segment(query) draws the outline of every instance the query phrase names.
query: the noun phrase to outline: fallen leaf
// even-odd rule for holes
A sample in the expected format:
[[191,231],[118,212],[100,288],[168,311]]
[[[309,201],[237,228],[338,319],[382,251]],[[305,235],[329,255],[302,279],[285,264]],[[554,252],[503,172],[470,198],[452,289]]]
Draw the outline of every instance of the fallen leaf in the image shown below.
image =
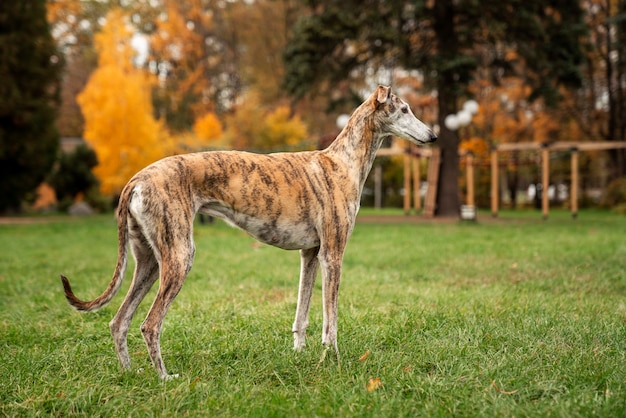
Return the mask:
[[514,394],[518,392],[518,390],[510,391],[504,391],[499,388],[494,381],[491,382],[492,385],[498,393],[505,395],[510,395]]
[[366,386],[367,391],[371,393],[372,392],[381,388],[382,387],[382,383],[380,378],[370,378]]
[[193,390],[197,384],[200,380],[200,379],[201,378],[197,377],[190,383],[189,388],[189,390]]
[[370,350],[367,350],[361,357],[360,355],[359,361],[362,362],[366,360],[370,354]]

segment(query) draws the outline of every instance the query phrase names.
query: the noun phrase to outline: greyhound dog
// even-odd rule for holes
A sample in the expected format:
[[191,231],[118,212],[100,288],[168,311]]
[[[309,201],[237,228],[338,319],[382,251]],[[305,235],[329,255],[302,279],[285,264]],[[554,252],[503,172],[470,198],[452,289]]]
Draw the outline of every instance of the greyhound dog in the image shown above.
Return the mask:
[[236,151],[214,151],[168,157],[156,162],[137,173],[122,190],[117,211],[119,244],[117,264],[109,287],[93,301],[82,301],[75,296],[66,277],[61,276],[66,298],[71,306],[81,311],[93,311],[109,303],[119,289],[125,274],[128,242],[136,261],[132,282],[123,303],[110,323],[110,327],[120,364],[125,369],[130,368],[127,337],[131,321],[138,306],[156,280],[160,278],[158,293],[140,329],[153,364],[161,379],[170,379],[160,352],[160,336],[164,318],[192,266],[195,250],[193,238],[193,220],[197,212],[217,217],[244,230],[259,241],[287,250],[300,250],[301,266],[296,314],[292,329],[295,350],[304,348],[311,296],[318,268],[322,270],[323,315],[322,344],[327,348],[333,348],[338,357],[337,336],[338,295],[344,250],[354,226],[363,187],[381,143],[386,136],[395,135],[419,145],[436,141],[436,135],[413,115],[408,105],[391,92],[390,87],[380,86],[371,96],[357,108],[335,141],[325,150],[262,155]]

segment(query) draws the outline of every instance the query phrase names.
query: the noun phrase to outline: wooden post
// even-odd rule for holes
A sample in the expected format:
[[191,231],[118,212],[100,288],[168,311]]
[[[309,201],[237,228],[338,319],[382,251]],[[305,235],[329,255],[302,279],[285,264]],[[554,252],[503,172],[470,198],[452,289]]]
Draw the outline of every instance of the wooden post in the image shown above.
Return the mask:
[[572,216],[575,220],[577,218],[578,206],[578,197],[579,179],[578,148],[572,146],[571,151],[571,184],[570,188],[571,206],[571,210]]
[[[412,157],[413,163],[412,167],[413,189],[414,209],[417,213],[421,208],[421,193],[420,165],[421,163],[419,154],[415,154],[417,155],[413,159]],[[417,149],[416,145],[412,144],[412,149]]]
[[467,206],[475,206],[474,183],[474,156],[471,151],[466,154],[466,162],[467,168],[466,166],[467,184]]
[[548,193],[549,183],[549,144],[545,143],[542,146],[542,215],[544,220],[548,218],[549,210],[549,197]]
[[437,147],[433,147],[428,166],[428,172],[427,177],[428,187],[424,203],[424,208],[423,215],[427,217],[432,217],[435,215],[436,207],[437,189],[439,176],[441,157],[441,150]]
[[404,170],[403,174],[404,180],[404,196],[403,203],[404,211],[405,215],[409,215],[411,207],[411,196],[412,192],[411,185],[411,157],[409,153],[411,149],[407,148],[403,157],[404,161]]
[[375,169],[375,186],[374,195],[375,193],[374,200],[375,200],[374,205],[376,209],[381,209],[382,205],[382,168],[380,164],[376,164]]
[[491,211],[493,217],[497,217],[498,213],[498,206],[499,202],[498,200],[499,196],[498,189],[499,189],[498,182],[499,173],[498,172],[498,153],[497,148],[493,148],[491,152]]

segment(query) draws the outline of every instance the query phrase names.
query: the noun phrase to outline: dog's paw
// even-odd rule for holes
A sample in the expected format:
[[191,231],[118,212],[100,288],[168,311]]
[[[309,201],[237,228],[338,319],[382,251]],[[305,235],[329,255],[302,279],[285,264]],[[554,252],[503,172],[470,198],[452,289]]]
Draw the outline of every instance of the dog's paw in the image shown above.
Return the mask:
[[162,380],[165,381],[170,381],[179,378],[179,374],[167,374],[164,376],[162,376]]
[[294,347],[293,347],[295,351],[302,351],[306,345],[305,342],[306,339],[305,336],[301,336],[296,333],[294,333]]

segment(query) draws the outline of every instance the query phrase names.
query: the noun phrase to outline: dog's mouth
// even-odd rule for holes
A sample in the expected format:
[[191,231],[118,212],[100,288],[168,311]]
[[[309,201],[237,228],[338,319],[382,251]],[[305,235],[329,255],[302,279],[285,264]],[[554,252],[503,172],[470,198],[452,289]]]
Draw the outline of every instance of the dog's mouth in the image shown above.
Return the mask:
[[415,142],[423,144],[426,144],[435,142],[438,138],[433,132],[431,132],[429,133],[429,137],[426,141],[422,138],[417,138],[416,136],[409,134],[410,138]]

